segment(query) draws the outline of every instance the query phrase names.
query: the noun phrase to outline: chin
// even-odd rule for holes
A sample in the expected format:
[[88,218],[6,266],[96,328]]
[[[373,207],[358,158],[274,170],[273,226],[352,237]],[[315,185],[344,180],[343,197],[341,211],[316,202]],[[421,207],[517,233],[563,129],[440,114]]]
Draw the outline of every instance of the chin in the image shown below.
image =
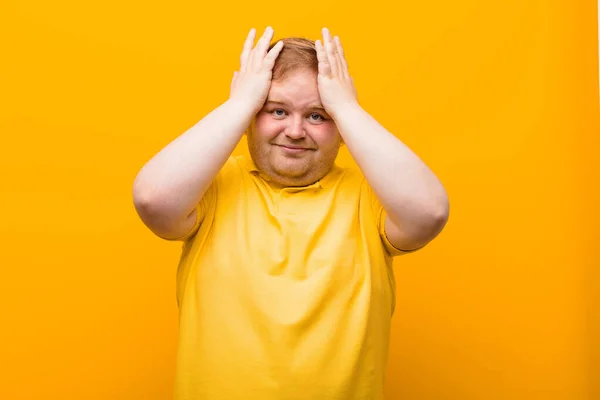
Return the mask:
[[280,179],[283,179],[289,182],[295,182],[302,181],[307,179],[308,172],[304,169],[296,168],[287,168],[283,166],[273,166],[273,170]]
[[270,169],[272,172],[272,179],[276,181],[280,184],[292,186],[301,186],[312,183],[311,181],[311,172],[309,167],[304,165],[293,165],[278,163],[272,163]]

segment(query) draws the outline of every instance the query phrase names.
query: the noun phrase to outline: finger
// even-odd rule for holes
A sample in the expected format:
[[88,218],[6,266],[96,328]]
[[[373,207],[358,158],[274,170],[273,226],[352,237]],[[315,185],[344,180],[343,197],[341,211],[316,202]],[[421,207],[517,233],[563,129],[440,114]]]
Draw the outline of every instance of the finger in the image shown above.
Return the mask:
[[318,38],[315,42],[317,54],[318,62],[318,72],[322,75],[327,77],[331,76],[331,70],[327,56],[323,44]]
[[238,72],[236,71],[234,71],[232,79],[230,84],[230,88],[232,91],[235,86],[235,84],[238,74]]
[[263,65],[263,66],[269,70],[272,70],[274,66],[276,60],[282,49],[284,45],[283,41],[279,41],[268,51],[267,55],[264,60]]
[[256,68],[260,68],[265,57],[271,40],[273,36],[273,30],[270,26],[265,29],[265,31],[256,46],[254,50],[253,59],[253,66]]
[[332,42],[330,33],[327,28],[323,28],[322,32],[323,34],[323,39],[325,51],[332,74],[335,75],[337,74],[337,64],[335,58],[335,49]]
[[344,75],[344,77],[348,78],[349,76],[348,66],[347,63],[339,35],[334,37],[334,42],[336,49],[336,57],[338,64],[339,71]]
[[242,54],[240,56],[240,65],[241,71],[244,71],[248,62],[249,56],[252,50],[255,39],[256,31],[253,27],[248,34],[243,46]]
[[324,44],[328,41],[332,40],[331,39],[331,35],[330,32],[328,28],[324,27],[323,29],[322,27],[322,32]]
[[331,39],[332,52],[331,54],[333,58],[332,63],[335,64],[335,68],[337,72],[338,75],[344,76],[343,66],[340,57],[337,46],[336,39],[337,36]]
[[356,86],[354,82],[354,79],[351,77],[349,78],[352,84],[352,89],[355,97],[357,97],[357,93]]

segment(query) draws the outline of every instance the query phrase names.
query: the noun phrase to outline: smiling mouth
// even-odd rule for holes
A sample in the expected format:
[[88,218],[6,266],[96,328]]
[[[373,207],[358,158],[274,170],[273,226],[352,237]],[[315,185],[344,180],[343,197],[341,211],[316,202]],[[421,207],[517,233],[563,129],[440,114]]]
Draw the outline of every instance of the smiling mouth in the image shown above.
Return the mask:
[[287,151],[298,152],[310,150],[312,149],[308,148],[296,146],[276,145]]

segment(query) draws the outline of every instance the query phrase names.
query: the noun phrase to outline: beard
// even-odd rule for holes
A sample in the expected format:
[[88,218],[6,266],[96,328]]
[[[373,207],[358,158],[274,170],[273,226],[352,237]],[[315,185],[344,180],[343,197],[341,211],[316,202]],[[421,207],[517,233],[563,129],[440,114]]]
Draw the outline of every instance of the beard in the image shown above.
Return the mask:
[[304,186],[312,184],[322,178],[331,168],[337,156],[337,151],[323,154],[320,150],[306,150],[298,154],[285,154],[281,148],[267,143],[262,144],[250,143],[248,147],[252,158],[259,170],[271,180],[279,184],[287,186]]
[[308,155],[301,157],[292,157],[278,154],[274,154],[269,161],[272,169],[278,176],[295,179],[299,179],[307,175],[312,168],[318,167],[311,164],[315,164]]

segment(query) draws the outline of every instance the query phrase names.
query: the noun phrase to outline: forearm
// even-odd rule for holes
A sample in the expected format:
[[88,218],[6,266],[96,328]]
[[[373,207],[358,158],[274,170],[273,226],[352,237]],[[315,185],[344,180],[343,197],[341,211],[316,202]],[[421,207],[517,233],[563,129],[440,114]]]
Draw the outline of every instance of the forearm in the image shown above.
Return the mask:
[[193,211],[212,181],[233,151],[253,117],[252,111],[244,104],[227,101],[218,107],[188,130],[166,146],[144,165],[135,179],[133,193],[136,206],[145,208],[153,213],[159,213],[165,219],[182,219]]
[[400,226],[410,235],[416,237],[426,237],[435,234],[444,222],[448,211],[448,198],[444,188],[436,176],[422,161],[419,157],[357,104],[350,104],[336,114],[335,119],[341,134],[350,152],[381,202],[391,221]]

